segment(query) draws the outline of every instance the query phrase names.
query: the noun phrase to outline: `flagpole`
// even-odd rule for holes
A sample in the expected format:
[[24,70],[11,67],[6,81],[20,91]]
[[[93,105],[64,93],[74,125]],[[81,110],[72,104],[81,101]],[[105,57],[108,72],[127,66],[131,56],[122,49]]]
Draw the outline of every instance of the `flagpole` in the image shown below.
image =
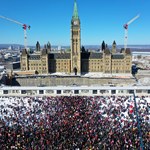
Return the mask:
[[139,135],[140,145],[140,150],[144,150],[143,140],[142,135],[140,124],[140,122],[139,118],[137,105],[136,101],[135,90],[133,94],[134,103],[135,107],[136,117],[138,128],[138,135],[139,133],[138,137]]

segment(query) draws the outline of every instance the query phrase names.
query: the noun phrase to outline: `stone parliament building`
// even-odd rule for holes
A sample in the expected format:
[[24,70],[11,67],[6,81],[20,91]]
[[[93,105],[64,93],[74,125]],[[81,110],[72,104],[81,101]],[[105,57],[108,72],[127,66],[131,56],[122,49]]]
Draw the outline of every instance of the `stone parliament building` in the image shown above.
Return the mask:
[[25,48],[22,52],[21,57],[21,71],[36,71],[36,73],[41,74],[49,74],[58,72],[65,73],[71,75],[79,75],[91,72],[109,73],[113,73],[117,74],[121,73],[126,74],[130,74],[131,72],[132,58],[131,54],[130,49],[123,49],[118,53],[116,49],[117,49],[115,40],[114,42],[113,42],[111,50],[109,49],[105,43],[105,42],[102,43],[100,52],[90,52],[81,50],[81,37],[80,20],[78,15],[77,4],[75,0],[74,5],[74,9],[72,18],[71,23],[71,51],[69,52],[62,52],[52,53],[50,43],[41,50],[39,45],[39,43],[37,43],[36,47],[37,47],[35,52],[31,54]]

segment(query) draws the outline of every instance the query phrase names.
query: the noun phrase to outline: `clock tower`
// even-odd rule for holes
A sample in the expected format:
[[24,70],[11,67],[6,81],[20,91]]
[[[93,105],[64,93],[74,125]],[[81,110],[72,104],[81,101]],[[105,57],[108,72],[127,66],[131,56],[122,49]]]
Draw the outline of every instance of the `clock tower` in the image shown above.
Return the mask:
[[81,73],[81,50],[80,52],[81,47],[81,43],[80,28],[80,20],[78,14],[77,5],[76,0],[74,2],[74,9],[72,18],[71,23],[71,73],[75,74],[76,75],[80,75]]

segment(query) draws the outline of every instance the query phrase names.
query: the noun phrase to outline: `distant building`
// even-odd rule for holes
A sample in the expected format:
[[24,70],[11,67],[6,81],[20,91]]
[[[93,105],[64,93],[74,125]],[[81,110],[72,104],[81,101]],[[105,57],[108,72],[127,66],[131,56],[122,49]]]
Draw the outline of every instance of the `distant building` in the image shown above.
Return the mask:
[[32,54],[29,54],[25,48],[22,52],[21,59],[21,70],[24,71],[30,71],[35,70],[40,74],[45,74],[58,72],[62,72],[72,74],[79,75],[83,73],[93,72],[112,73],[131,73],[131,62],[132,58],[131,54],[130,49],[125,49],[127,50],[122,49],[120,53],[116,53],[116,42],[114,41],[112,45],[112,49],[110,51],[104,41],[103,42],[101,47],[102,51],[100,52],[92,52],[82,51],[81,46],[81,37],[80,20],[78,14],[76,0],[74,3],[74,9],[73,16],[71,22],[71,52],[66,52],[52,53],[51,50],[51,45],[50,47],[46,46],[41,51],[39,42],[37,43],[36,47],[36,52]]
[[5,68],[9,70],[13,70],[20,69],[20,61],[16,62],[12,62],[5,64]]
[[0,54],[0,62],[3,62],[4,60],[4,55],[2,54]]
[[60,45],[58,47],[58,51],[60,51],[62,49]]
[[3,72],[5,68],[4,66],[0,65],[0,72]]
[[8,47],[8,50],[13,50],[13,46],[12,45]]

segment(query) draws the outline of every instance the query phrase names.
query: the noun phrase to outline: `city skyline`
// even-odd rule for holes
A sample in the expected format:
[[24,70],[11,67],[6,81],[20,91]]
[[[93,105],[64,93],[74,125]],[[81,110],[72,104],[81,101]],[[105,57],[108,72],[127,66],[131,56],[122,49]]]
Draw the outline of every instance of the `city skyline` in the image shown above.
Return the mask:
[[[81,23],[81,45],[100,45],[103,40],[109,45],[113,44],[114,39],[118,45],[124,45],[124,30],[123,25],[131,19],[138,14],[140,14],[140,18],[134,22],[129,26],[129,33],[128,44],[136,44],[140,45],[144,44],[149,44],[150,34],[149,28],[150,24],[148,21],[150,17],[149,15],[149,6],[150,2],[138,0],[134,1],[128,0],[122,2],[118,0],[113,1],[109,0],[104,1],[94,0],[95,1],[89,0],[83,1],[77,0],[78,11]],[[26,24],[31,25],[31,30],[27,30],[28,41],[28,45],[34,46],[38,40],[42,46],[43,45],[50,41],[51,45],[70,45],[70,26],[71,20],[73,13],[73,8],[74,0],[69,1],[67,0],[60,1],[58,0],[50,0],[52,1],[44,0],[45,1],[37,0],[35,4],[35,2],[27,0],[25,2],[21,1],[14,0],[12,1],[6,0],[1,2],[0,15],[13,19]],[[8,21],[0,18],[0,29],[1,37],[0,44],[10,43],[11,44],[24,44],[24,35],[22,27],[17,24]]]

